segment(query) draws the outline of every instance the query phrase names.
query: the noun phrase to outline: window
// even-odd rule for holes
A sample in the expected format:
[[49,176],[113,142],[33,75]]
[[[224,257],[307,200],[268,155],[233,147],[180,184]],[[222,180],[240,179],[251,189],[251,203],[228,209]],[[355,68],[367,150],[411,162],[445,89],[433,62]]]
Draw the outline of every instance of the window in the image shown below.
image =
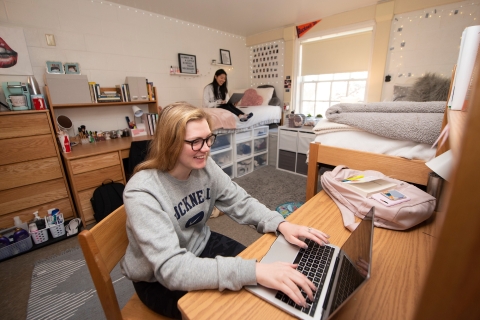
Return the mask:
[[301,90],[300,91],[300,112],[306,115],[310,114],[313,116],[320,114],[325,117],[325,112],[330,106],[340,102],[340,99],[347,97],[358,99],[359,103],[365,101],[365,97],[368,72],[363,70],[362,72],[338,73],[315,75],[308,75],[300,77]]

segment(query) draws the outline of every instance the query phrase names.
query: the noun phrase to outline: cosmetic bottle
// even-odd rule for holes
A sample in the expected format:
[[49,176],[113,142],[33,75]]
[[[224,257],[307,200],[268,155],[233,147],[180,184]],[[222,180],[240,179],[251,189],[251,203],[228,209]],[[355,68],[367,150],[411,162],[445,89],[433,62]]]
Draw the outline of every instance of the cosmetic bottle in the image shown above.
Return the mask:
[[1,234],[0,235],[0,248],[6,247],[6,246],[10,245],[10,240],[6,237]]
[[170,66],[170,74],[173,74],[174,73],[173,68],[174,67]]

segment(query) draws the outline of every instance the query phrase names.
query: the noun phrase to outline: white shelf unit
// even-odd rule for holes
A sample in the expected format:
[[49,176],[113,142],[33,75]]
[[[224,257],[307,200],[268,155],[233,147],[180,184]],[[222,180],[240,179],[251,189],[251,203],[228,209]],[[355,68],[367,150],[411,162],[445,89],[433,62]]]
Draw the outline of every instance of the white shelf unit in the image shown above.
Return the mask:
[[269,126],[260,126],[247,131],[235,134],[235,146],[234,151],[235,161],[234,159],[235,167],[235,177],[240,177],[252,172],[257,169],[268,164],[268,134]]
[[215,162],[221,167],[224,172],[232,178],[234,178],[234,162],[233,145],[234,141],[232,133],[227,133],[225,134],[218,134],[215,142],[212,146],[211,150],[210,155]]
[[231,67],[233,68],[233,65],[230,65],[218,63],[212,63],[212,65],[220,66]]
[[277,165],[277,169],[292,172],[303,175],[307,175],[308,171],[308,164],[306,163],[307,153],[309,149],[309,144],[314,140],[315,135],[311,127],[306,126],[298,128],[293,128],[285,126],[280,126],[278,132]]

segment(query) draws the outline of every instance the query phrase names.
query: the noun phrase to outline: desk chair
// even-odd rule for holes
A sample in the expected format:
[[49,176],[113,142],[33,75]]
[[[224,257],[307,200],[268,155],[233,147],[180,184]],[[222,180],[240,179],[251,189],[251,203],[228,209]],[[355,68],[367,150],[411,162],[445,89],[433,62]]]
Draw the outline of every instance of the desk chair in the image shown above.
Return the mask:
[[140,319],[144,320],[155,319],[169,319],[158,314],[152,311],[143,304],[136,293],[121,311],[118,302],[111,278],[110,273],[120,260],[125,254],[128,243],[126,228],[126,214],[124,204],[117,209],[89,230],[83,230],[78,236],[81,247],[105,314],[107,320],[116,319]]

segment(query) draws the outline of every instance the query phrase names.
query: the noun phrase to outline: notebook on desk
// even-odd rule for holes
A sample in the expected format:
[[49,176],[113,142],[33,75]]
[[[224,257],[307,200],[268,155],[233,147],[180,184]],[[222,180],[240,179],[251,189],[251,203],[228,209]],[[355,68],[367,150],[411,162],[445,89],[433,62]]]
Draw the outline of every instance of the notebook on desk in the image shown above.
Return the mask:
[[297,270],[307,276],[316,286],[317,290],[314,294],[314,300],[310,301],[307,297],[307,307],[298,306],[284,294],[280,291],[269,289],[259,285],[244,287],[249,291],[279,308],[296,317],[303,319],[326,319],[333,315],[370,277],[370,270],[372,251],[374,206],[369,212],[341,248],[331,245],[321,246],[307,239],[308,249],[302,249],[287,242],[282,235],[277,238],[261,262],[268,263],[279,261],[298,264]]

